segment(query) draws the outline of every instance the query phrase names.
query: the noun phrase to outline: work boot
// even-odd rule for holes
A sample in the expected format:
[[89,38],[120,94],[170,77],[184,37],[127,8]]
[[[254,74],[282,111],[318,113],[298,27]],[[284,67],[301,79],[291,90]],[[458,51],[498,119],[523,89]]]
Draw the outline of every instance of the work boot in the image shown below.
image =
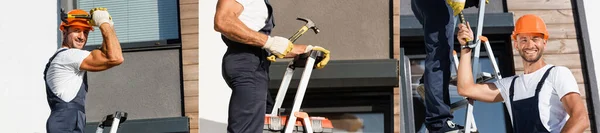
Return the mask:
[[446,122],[446,126],[443,127],[442,131],[444,131],[446,133],[463,133],[465,132],[464,127],[465,126],[458,125],[453,122],[449,120],[447,121]]

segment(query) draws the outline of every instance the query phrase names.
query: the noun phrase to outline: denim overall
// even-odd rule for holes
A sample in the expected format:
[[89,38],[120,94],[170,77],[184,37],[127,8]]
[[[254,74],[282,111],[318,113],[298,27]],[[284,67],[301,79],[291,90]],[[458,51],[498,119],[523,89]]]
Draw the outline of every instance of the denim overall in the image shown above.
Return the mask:
[[425,97],[428,97],[425,101],[425,124],[429,132],[445,132],[451,130],[446,124],[446,122],[452,120],[454,117],[450,111],[449,81],[450,81],[452,57],[452,52],[454,44],[455,26],[457,17],[453,16],[454,11],[449,6],[446,2],[446,0],[411,0],[411,8],[415,17],[419,21],[423,28],[423,32],[425,49],[426,54],[423,78],[421,78],[421,83],[423,83],[425,88]]
[[51,63],[56,56],[60,53],[68,49],[62,49],[56,53],[51,57],[46,65],[44,72],[44,79],[46,84],[46,88],[47,100],[51,110],[51,112],[46,124],[46,131],[49,133],[82,133],[86,124],[85,109],[84,105],[87,91],[87,71],[84,75],[83,81],[75,98],[69,102],[65,102],[53,93],[51,89],[50,89],[46,80],[46,73]]
[[547,133],[549,132],[543,125],[539,116],[539,111],[538,104],[539,98],[539,93],[549,73],[554,66],[552,66],[546,71],[541,79],[538,84],[535,91],[535,95],[532,97],[516,101],[513,101],[514,93],[514,83],[518,76],[514,77],[512,81],[509,93],[510,98],[512,115],[513,121],[513,133]]
[[[272,108],[273,103],[268,90],[269,76],[268,71],[271,62],[266,59],[271,54],[262,48],[240,43],[230,40],[224,36],[220,36],[228,47],[226,52],[222,60],[222,75],[227,84],[232,90],[229,106],[227,131],[230,133],[262,133],[264,122],[264,117],[267,112],[271,110],[266,108]],[[271,31],[274,27],[273,16],[272,14],[273,10],[268,0],[265,0],[268,10],[269,15],[265,23],[266,24],[259,32],[270,36]]]

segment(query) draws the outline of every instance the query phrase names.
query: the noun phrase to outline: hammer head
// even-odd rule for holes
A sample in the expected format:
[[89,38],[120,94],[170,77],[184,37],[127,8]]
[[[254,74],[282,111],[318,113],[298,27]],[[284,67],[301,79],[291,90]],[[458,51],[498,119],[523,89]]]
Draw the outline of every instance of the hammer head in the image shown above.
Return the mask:
[[313,30],[315,33],[316,34],[320,32],[320,31],[316,26],[313,21],[307,18],[298,17],[297,20],[305,21],[306,22],[305,27],[306,25],[309,29],[313,29]]

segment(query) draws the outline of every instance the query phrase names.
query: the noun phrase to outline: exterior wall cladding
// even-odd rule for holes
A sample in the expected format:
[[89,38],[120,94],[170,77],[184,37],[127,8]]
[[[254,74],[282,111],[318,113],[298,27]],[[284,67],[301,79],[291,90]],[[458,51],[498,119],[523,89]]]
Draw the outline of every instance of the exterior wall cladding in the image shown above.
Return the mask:
[[198,133],[198,55],[198,20],[199,17],[198,12],[198,0],[179,0],[180,12],[180,24],[181,28],[182,50],[182,63],[183,67],[184,89],[185,116],[189,117],[190,127],[190,133]]

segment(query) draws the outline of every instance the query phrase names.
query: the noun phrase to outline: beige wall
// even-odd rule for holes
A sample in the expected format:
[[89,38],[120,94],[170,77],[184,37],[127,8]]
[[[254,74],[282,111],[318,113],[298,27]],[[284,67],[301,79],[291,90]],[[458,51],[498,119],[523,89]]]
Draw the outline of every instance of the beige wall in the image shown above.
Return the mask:
[[369,1],[361,0],[329,0],[325,1],[321,0],[271,0],[270,2],[273,6],[275,26],[271,35],[277,36],[290,37],[306,23],[295,19],[298,17],[303,17],[311,19],[320,30],[321,32],[316,34],[312,31],[308,31],[295,42],[295,44],[307,44],[321,46],[331,51],[331,60],[350,60],[373,59],[389,59],[390,55],[389,46],[390,39],[389,10],[390,0],[373,0]]
[[184,97],[185,115],[190,118],[190,133],[198,133],[198,0],[180,0],[180,22],[181,28],[182,50],[182,56],[184,84]]

